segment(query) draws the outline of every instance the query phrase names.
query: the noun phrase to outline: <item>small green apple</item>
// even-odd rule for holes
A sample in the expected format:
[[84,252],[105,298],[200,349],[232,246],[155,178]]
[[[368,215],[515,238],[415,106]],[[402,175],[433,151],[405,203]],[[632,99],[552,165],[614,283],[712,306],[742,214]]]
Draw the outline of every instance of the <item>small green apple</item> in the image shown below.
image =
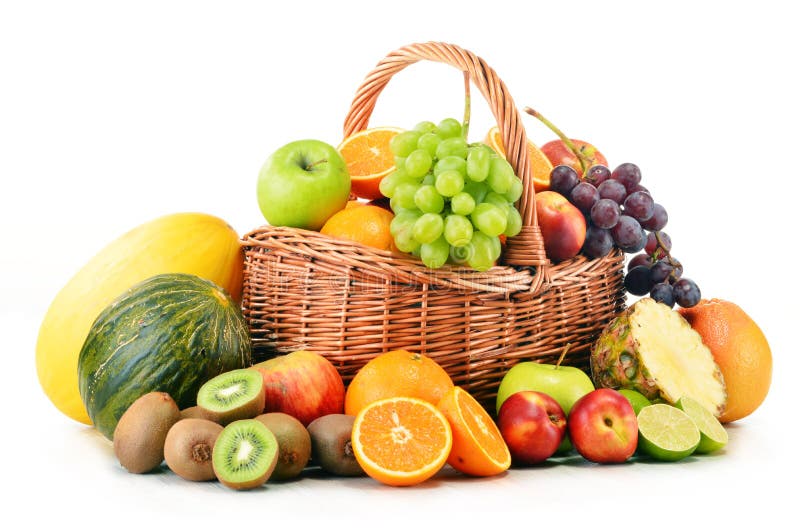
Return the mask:
[[577,367],[545,364],[527,361],[515,364],[504,376],[500,383],[498,390],[496,407],[498,412],[504,400],[517,391],[530,390],[546,393],[552,397],[560,404],[566,415],[568,415],[574,403],[584,395],[594,390],[594,386],[587,374]]
[[273,226],[283,226],[314,230],[319,230],[330,216],[344,208],[349,198],[351,184],[345,161],[334,147],[322,141],[309,139],[291,142],[275,151],[266,161],[259,172],[257,188],[257,199],[262,213],[269,224]]

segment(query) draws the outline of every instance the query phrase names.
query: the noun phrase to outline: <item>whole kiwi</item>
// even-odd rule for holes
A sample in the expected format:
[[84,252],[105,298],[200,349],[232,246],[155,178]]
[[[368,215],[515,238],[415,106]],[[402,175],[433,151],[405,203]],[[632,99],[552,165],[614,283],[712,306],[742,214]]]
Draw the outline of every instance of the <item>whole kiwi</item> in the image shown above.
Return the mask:
[[357,461],[352,449],[351,437],[355,416],[343,414],[328,414],[312,421],[307,428],[311,437],[312,447],[312,460],[326,472],[340,476],[359,476],[365,473]]
[[219,424],[219,417],[213,413],[205,410],[201,407],[197,406],[192,406],[181,410],[181,419],[203,419],[211,421],[215,423]]
[[180,411],[176,403],[168,393],[160,392],[151,392],[137,398],[120,418],[113,435],[113,447],[120,464],[131,473],[146,473],[158,467],[164,459],[164,446],[167,435],[171,427],[180,420]]
[[259,421],[272,431],[278,442],[279,454],[276,466],[269,480],[285,480],[298,477],[309,461],[311,453],[311,438],[308,431],[298,419],[290,415],[278,411],[257,416],[255,420]]
[[202,481],[213,480],[215,476],[212,463],[212,451],[217,438],[223,429],[221,425],[210,420],[195,418],[181,419],[171,427],[167,435],[164,446],[164,456],[168,467],[179,476],[189,481]]

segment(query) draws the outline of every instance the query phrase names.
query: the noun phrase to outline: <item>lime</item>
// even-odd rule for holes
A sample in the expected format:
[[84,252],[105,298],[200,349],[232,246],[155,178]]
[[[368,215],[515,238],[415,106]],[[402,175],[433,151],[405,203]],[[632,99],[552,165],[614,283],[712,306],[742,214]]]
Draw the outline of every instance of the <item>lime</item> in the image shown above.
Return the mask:
[[621,389],[617,391],[619,391],[631,404],[633,408],[636,415],[638,415],[641,409],[652,404],[644,395],[637,391],[629,389]]
[[728,443],[728,434],[716,417],[698,402],[690,397],[683,397],[677,402],[676,406],[686,413],[692,419],[699,430],[701,435],[700,442],[696,450],[697,453],[705,454],[714,452],[723,448]]
[[639,429],[639,449],[646,454],[658,460],[665,461],[677,461],[691,455],[700,443],[701,435],[696,425],[686,413],[675,407],[665,404],[654,404],[641,409],[637,417]]

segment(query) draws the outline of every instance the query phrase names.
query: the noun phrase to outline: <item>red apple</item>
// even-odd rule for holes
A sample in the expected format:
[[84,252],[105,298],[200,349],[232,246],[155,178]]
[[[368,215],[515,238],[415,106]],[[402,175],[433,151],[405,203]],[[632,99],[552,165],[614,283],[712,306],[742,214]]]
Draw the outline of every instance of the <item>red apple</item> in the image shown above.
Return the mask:
[[580,210],[569,202],[563,195],[552,191],[536,192],[535,199],[538,224],[541,230],[547,257],[554,262],[565,260],[576,256],[582,248],[586,234],[586,220]]
[[[563,140],[558,139],[545,143],[540,149],[545,155],[554,167],[560,165],[567,165],[575,169],[579,176],[584,176],[584,170],[578,157],[567,146]],[[607,167],[608,163],[604,155],[589,143],[581,140],[574,139],[570,139],[574,145],[587,159],[587,169],[595,165],[603,165]]]
[[546,393],[524,390],[512,394],[502,403],[498,415],[498,427],[516,464],[527,465],[543,462],[555,453],[565,436],[567,423],[565,414],[559,403]]
[[570,412],[567,424],[570,438],[576,450],[586,459],[598,463],[622,463],[632,456],[636,450],[638,441],[638,427],[636,415],[631,404],[621,393],[609,388],[601,388],[587,394],[577,401]]
[[344,407],[345,388],[341,376],[333,364],[320,354],[308,351],[296,351],[289,354],[276,357],[254,365],[252,369],[256,369],[263,374],[266,400],[264,412],[282,412],[293,416],[307,426],[313,420],[326,414],[343,413]]

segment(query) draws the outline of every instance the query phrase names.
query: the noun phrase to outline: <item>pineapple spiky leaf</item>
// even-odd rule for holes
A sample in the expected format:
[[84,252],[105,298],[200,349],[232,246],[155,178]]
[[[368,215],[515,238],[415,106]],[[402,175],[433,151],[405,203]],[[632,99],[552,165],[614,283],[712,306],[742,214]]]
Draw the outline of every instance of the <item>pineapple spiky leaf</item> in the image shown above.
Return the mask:
[[678,312],[650,298],[642,298],[611,322],[601,334],[593,346],[590,361],[592,378],[596,386],[618,389],[625,388],[638,391],[652,401],[661,400],[674,405],[683,395],[691,397],[717,416],[723,413],[726,401],[726,392],[722,374],[709,349],[704,345],[700,336]]

